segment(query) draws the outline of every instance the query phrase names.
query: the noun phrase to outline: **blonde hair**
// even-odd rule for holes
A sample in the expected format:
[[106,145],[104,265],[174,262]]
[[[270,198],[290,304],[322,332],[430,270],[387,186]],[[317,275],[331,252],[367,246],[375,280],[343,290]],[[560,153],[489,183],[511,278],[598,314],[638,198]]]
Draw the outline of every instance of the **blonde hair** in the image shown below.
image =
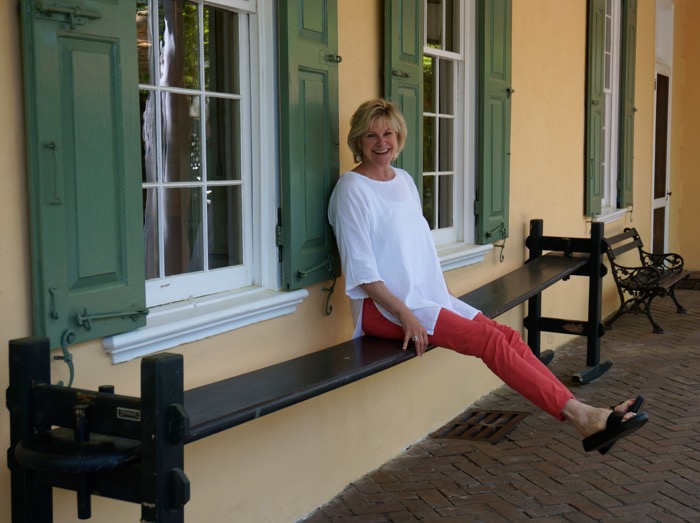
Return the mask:
[[347,143],[353,154],[355,160],[359,162],[362,158],[361,143],[362,136],[367,132],[374,121],[379,118],[383,118],[395,132],[397,136],[398,149],[396,152],[396,156],[403,150],[407,135],[407,127],[403,115],[397,106],[388,100],[379,98],[365,102],[356,110],[351,119],[351,128],[348,134]]

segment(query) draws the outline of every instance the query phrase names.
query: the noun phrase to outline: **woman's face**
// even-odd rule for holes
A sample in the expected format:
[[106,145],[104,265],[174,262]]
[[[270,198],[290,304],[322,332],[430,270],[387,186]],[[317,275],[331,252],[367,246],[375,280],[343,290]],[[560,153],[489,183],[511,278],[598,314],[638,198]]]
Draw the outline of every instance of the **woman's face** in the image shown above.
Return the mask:
[[362,135],[360,142],[363,162],[373,164],[380,166],[388,166],[398,153],[398,138],[394,129],[390,126],[390,122],[385,118],[376,118],[371,124],[369,129]]

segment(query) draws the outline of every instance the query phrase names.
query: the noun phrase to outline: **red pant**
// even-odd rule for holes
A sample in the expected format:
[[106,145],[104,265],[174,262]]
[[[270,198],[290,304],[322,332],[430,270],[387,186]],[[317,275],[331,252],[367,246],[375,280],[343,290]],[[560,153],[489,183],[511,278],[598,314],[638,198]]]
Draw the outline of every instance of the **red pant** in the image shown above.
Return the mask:
[[[430,344],[450,349],[459,353],[478,357],[506,384],[534,404],[559,420],[563,420],[562,413],[563,407],[574,396],[532,352],[518,332],[504,325],[499,324],[479,313],[472,321],[444,309],[440,312],[433,334],[428,337]],[[364,333],[374,336],[395,339],[405,339],[403,329],[382,316],[371,299],[366,299],[363,304],[362,325]]]

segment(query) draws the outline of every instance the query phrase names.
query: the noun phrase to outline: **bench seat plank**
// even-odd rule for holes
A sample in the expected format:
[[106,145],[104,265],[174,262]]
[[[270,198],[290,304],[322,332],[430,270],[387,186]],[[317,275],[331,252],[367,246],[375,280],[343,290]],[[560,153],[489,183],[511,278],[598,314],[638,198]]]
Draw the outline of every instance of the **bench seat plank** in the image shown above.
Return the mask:
[[[413,350],[401,351],[401,343],[368,336],[363,337],[238,376],[185,391],[185,408],[190,416],[190,429],[184,440],[189,443],[292,405],[392,367],[416,356]],[[588,262],[586,256],[564,256],[550,253],[528,263],[512,272],[460,298],[493,318],[514,307],[581,268]]]
[[184,407],[190,416],[190,429],[185,438],[186,444],[295,404],[392,367],[416,356],[413,350],[402,351],[400,341],[395,342],[369,336],[358,338],[312,353],[238,376],[185,391]]
[[527,263],[515,270],[460,297],[461,300],[480,310],[486,316],[492,319],[504,313],[536,295],[560,280],[575,273],[586,265],[589,259],[587,255],[577,255],[565,256],[559,253],[552,252]]

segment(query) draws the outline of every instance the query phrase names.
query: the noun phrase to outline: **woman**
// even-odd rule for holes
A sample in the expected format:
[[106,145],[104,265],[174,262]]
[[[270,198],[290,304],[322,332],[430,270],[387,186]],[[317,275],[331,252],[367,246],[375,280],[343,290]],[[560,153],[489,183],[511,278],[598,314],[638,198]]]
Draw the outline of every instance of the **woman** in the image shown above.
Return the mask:
[[431,344],[481,358],[492,371],[508,385],[530,401],[556,418],[570,423],[581,433],[585,450],[606,453],[615,441],[639,428],[649,420],[645,412],[638,413],[642,399],[625,401],[613,409],[594,408],[575,399],[569,390],[536,358],[517,332],[487,318],[477,310],[450,295],[445,282],[429,228],[422,214],[420,199],[415,184],[407,172],[390,165],[403,148],[407,133],[405,121],[396,106],[382,98],[363,103],[352,117],[348,143],[359,165],[342,176],[332,194],[329,206],[329,220],[336,234],[346,282],[346,292],[352,301],[357,336],[362,331],[369,335],[402,340],[405,351],[411,341],[420,357]]

